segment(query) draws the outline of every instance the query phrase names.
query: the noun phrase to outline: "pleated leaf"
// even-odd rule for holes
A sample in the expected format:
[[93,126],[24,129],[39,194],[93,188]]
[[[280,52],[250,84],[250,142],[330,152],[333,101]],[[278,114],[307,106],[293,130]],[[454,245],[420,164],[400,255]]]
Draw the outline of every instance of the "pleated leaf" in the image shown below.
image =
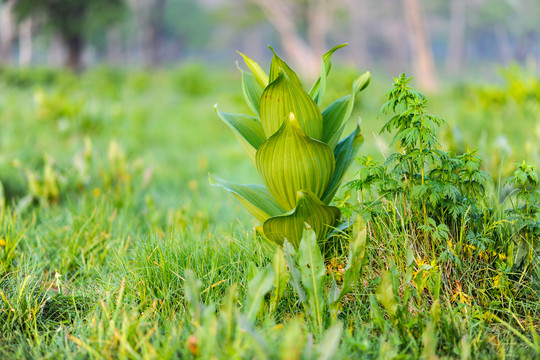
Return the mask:
[[255,78],[262,88],[264,88],[268,85],[269,81],[269,78],[265,71],[258,65],[259,64],[244,54],[240,52],[238,52],[243,58],[244,61],[255,77]]
[[296,207],[297,194],[298,190],[308,190],[312,192],[320,199],[329,184],[335,167],[334,154],[329,146],[306,135],[299,126],[294,114],[291,113],[278,131],[265,142],[256,153],[256,166],[266,186],[274,198],[285,210],[289,211]]
[[339,49],[344,47],[348,44],[342,44],[334,47],[322,56],[321,74],[311,89],[309,93],[310,97],[314,100],[317,105],[321,105],[325,90],[326,90],[326,79],[331,69],[331,58],[334,52]]
[[347,137],[337,144],[334,153],[336,167],[330,184],[322,197],[322,202],[328,204],[332,200],[340,185],[347,170],[357,154],[364,141],[364,139],[359,124],[354,131]]
[[269,79],[270,83],[276,80],[280,73],[284,73],[290,80],[298,84],[302,87],[301,82],[298,76],[288,65],[288,64],[279,57],[271,46],[269,47],[273,53],[273,58],[271,64],[270,74]]
[[212,174],[209,174],[209,178],[210,184],[221,187],[228,191],[230,191],[245,208],[254,216],[259,220],[263,222],[270,217],[285,213],[285,210],[280,205],[276,203],[272,196],[268,191],[267,188],[261,185],[251,184],[244,185],[233,183],[218,177]]
[[231,128],[246,152],[251,162],[255,165],[255,154],[258,149],[266,140],[262,126],[258,118],[242,114],[237,114],[225,113],[220,110],[217,104],[215,106],[215,110],[221,120]]
[[264,88],[260,85],[255,76],[251,73],[244,71],[240,68],[238,68],[242,74],[242,88],[245,100],[248,106],[252,112],[258,116],[259,115],[260,103],[261,96]]
[[334,148],[340,139],[342,133],[346,122],[349,118],[353,110],[356,94],[364,89],[369,85],[370,79],[370,73],[366,72],[354,81],[351,94],[343,97],[335,101],[327,108],[323,112],[323,136],[322,141],[326,143],[331,147]]
[[341,215],[339,209],[332,206],[328,206],[323,203],[312,193],[306,190],[302,190],[297,192],[297,206],[291,211],[282,215],[272,217],[266,220],[263,225],[263,232],[268,239],[281,245],[285,239],[298,248],[304,230],[307,224],[315,233],[318,240],[323,240],[328,232],[336,225]]

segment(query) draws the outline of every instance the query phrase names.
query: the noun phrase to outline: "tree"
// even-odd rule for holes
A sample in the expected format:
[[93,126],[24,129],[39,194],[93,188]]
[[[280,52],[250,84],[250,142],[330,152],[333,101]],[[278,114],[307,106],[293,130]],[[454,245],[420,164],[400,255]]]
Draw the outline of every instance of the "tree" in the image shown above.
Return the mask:
[[66,50],[67,55],[64,62],[66,67],[75,71],[80,71],[82,68],[82,53],[86,43],[86,39],[90,31],[96,28],[100,28],[118,19],[125,6],[123,0],[19,0],[15,3],[14,10],[20,22],[21,21],[33,15],[44,17],[46,26],[52,31],[58,34]]

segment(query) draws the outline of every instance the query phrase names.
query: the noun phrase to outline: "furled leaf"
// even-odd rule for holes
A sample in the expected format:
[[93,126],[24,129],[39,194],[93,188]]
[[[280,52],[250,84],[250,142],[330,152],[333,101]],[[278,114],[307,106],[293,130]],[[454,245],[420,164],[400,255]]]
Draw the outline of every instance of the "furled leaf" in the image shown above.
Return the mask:
[[259,64],[244,54],[240,52],[238,52],[243,58],[244,61],[249,68],[259,84],[260,84],[263,89],[268,85],[269,81],[268,75],[264,72],[264,70],[258,65]]
[[287,64],[274,54],[272,62],[270,77],[270,84],[264,89],[260,103],[260,111],[261,121],[267,137],[275,133],[280,127],[287,115],[291,112],[295,114],[301,127],[308,136],[321,141],[323,128],[323,120],[321,112],[318,106],[306,92],[303,88],[298,76],[294,73]]
[[215,106],[215,110],[221,120],[227,124],[231,128],[246,152],[250,160],[255,165],[255,155],[257,150],[266,140],[262,126],[258,118],[251,116],[240,114],[223,113],[216,104]]
[[364,141],[364,139],[359,124],[354,131],[347,137],[340,142],[339,142],[334,151],[335,163],[335,170],[331,181],[328,187],[322,197],[322,202],[328,204],[332,200],[340,185],[347,170],[357,154]]
[[267,267],[262,270],[260,270],[248,284],[248,291],[246,297],[246,305],[244,310],[244,314],[247,319],[252,322],[254,321],[259,311],[261,302],[266,294],[272,289],[274,281],[274,273],[271,267]]
[[334,172],[334,155],[328,145],[309,137],[302,131],[294,114],[291,113],[280,129],[263,144],[256,153],[256,165],[269,191],[282,207],[289,211],[296,206],[297,194],[298,190],[309,190],[320,198],[327,187]]
[[242,74],[242,87],[245,99],[247,104],[250,109],[254,114],[259,115],[260,103],[262,93],[264,88],[260,85],[255,76],[251,73],[244,71],[240,68],[239,69]]
[[314,326],[322,331],[323,321],[323,315],[325,303],[324,296],[324,290],[326,279],[326,271],[323,258],[314,233],[309,233],[304,237],[300,243],[298,264],[300,271],[303,286],[306,291],[308,298],[308,302]]
[[209,180],[212,185],[221,187],[233,193],[240,203],[254,216],[262,222],[272,216],[282,214],[286,211],[277,203],[265,187],[261,185],[251,184],[245,185],[233,183],[218,177],[212,174],[209,174]]
[[321,105],[325,90],[326,90],[326,78],[330,72],[331,66],[331,58],[334,52],[339,49],[344,47],[348,44],[342,44],[334,47],[322,56],[321,74],[311,89],[309,93],[310,97],[314,100],[317,105]]
[[353,110],[356,94],[364,89],[369,85],[370,79],[370,73],[366,72],[353,82],[352,93],[339,99],[334,102],[327,108],[323,112],[323,136],[322,141],[328,144],[333,148],[335,147],[339,140],[343,131],[345,123],[349,118]]
[[335,226],[341,215],[339,209],[335,207],[323,204],[317,197],[307,190],[302,190],[297,192],[297,206],[291,211],[285,214],[272,217],[266,220],[263,225],[263,229],[265,236],[276,243],[281,244],[286,239],[297,248],[302,237],[305,226],[307,223],[314,231],[318,240],[324,239],[326,234]]

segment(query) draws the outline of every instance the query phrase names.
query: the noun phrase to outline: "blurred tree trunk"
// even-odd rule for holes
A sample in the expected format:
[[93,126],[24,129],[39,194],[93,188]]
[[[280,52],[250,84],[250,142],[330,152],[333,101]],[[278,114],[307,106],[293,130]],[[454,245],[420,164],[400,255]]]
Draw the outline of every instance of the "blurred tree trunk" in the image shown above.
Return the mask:
[[327,51],[326,36],[329,26],[329,17],[326,15],[329,13],[328,0],[313,0],[307,2],[307,36],[308,42],[313,53],[317,55],[321,55]]
[[445,67],[450,73],[457,74],[461,69],[463,65],[465,40],[466,22],[466,11],[467,5],[466,0],[453,0],[450,4],[450,24],[448,48]]
[[33,37],[32,33],[33,27],[34,22],[32,17],[29,17],[22,22],[19,26],[19,66],[29,66],[32,60],[33,46]]
[[437,82],[433,52],[431,47],[429,35],[424,20],[421,5],[419,0],[402,0],[407,21],[410,44],[411,44],[411,53],[414,71],[419,83],[420,87],[428,91],[433,91],[437,89]]
[[368,16],[366,0],[347,0],[347,11],[349,15],[350,41],[351,49],[355,62],[360,64],[361,66],[365,66],[370,63],[371,59],[368,47],[368,43],[367,30]]
[[500,58],[502,63],[505,64],[511,60],[513,51],[512,52],[512,47],[510,41],[506,28],[500,25],[496,25],[494,29],[495,36],[500,53]]
[[[320,69],[320,54],[315,53],[310,44],[305,41],[300,34],[298,27],[296,23],[295,11],[293,1],[281,0],[253,0],[264,12],[270,24],[275,28],[278,33],[283,49],[291,60],[296,68],[305,76],[312,79],[316,77]],[[320,40],[315,40],[315,37],[322,36],[318,30],[312,29],[310,36],[312,41],[320,44]],[[321,15],[318,11],[312,10],[316,13],[317,20]],[[319,3],[313,6],[321,6]]]
[[8,0],[1,6],[0,13],[0,62],[5,64],[10,62],[11,57],[13,48],[13,42],[15,34],[15,23],[13,13],[13,8],[15,4],[16,0]]
[[106,30],[106,54],[108,62],[112,64],[122,64],[124,56],[122,50],[123,46],[122,41],[122,35],[119,28],[115,26],[113,26]]
[[62,34],[62,41],[66,49],[67,54],[64,62],[64,66],[69,69],[75,72],[79,72],[83,69],[82,62],[82,54],[84,47],[85,42],[82,35],[74,34]]
[[166,0],[133,0],[135,8],[139,33],[138,35],[142,59],[145,65],[149,67],[154,67],[158,65],[160,61],[161,37],[163,19],[166,2]]

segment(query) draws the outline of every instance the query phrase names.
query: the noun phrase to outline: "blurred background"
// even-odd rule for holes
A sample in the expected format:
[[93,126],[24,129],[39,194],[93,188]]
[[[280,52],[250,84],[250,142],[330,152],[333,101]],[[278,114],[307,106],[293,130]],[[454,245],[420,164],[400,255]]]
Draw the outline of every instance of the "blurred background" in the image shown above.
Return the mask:
[[141,66],[150,67],[168,65],[189,59],[222,65],[236,58],[234,50],[242,51],[259,60],[270,59],[267,45],[272,44],[309,78],[318,73],[320,55],[335,44],[349,42],[349,46],[339,57],[340,61],[362,68],[375,68],[393,73],[407,71],[416,76],[426,89],[436,89],[439,76],[472,74],[487,77],[493,75],[493,66],[516,62],[538,70],[540,66],[540,2],[534,0],[234,0],[3,0],[0,12],[0,59],[3,64],[53,66],[63,66],[78,70],[104,63],[114,66],[127,67]]
[[[249,218],[231,196],[208,185],[208,171],[237,182],[258,182],[257,174],[229,129],[217,117],[212,106],[218,102],[223,111],[250,114],[242,96],[241,77],[234,62],[246,68],[236,50],[248,55],[267,69],[271,59],[270,45],[300,73],[308,90],[320,69],[320,56],[335,44],[350,43],[335,54],[323,108],[336,99],[350,93],[353,80],[367,69],[373,74],[370,86],[358,96],[350,125],[351,130],[360,116],[366,141],[359,155],[369,155],[381,160],[393,150],[388,135],[378,134],[385,119],[377,116],[393,78],[403,72],[415,77],[412,85],[430,97],[429,110],[447,121],[440,131],[443,149],[458,153],[477,148],[485,168],[499,186],[511,175],[517,162],[540,164],[540,0],[529,0],[81,0],[0,0],[0,180],[7,200],[22,204],[29,195],[54,203],[82,195],[98,199],[101,193],[122,202],[133,201],[145,216],[163,224],[220,222],[226,226],[239,215]],[[349,173],[348,181],[355,175],[358,165]]]

